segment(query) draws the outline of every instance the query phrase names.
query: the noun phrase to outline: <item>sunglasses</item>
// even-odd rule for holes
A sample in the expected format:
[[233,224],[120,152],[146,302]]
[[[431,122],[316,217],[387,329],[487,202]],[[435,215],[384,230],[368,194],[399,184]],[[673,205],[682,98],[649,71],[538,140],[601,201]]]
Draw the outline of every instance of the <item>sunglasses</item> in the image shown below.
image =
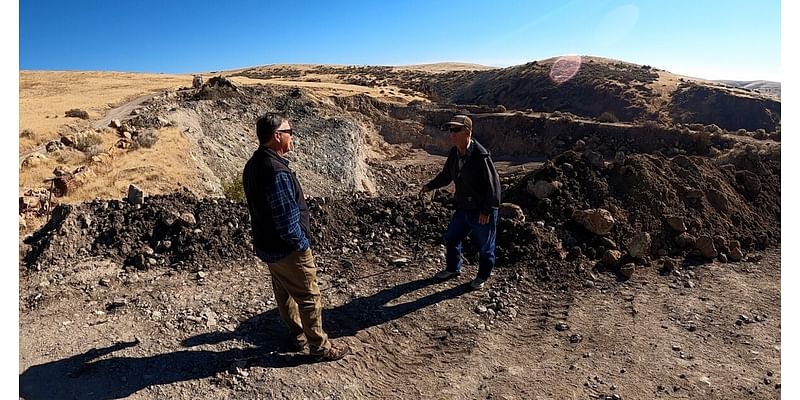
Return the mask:
[[293,135],[293,129],[291,128],[287,129],[280,129],[275,131],[278,133],[288,133],[290,136]]
[[453,126],[446,129],[451,133],[457,133],[463,130],[465,128],[462,126]]

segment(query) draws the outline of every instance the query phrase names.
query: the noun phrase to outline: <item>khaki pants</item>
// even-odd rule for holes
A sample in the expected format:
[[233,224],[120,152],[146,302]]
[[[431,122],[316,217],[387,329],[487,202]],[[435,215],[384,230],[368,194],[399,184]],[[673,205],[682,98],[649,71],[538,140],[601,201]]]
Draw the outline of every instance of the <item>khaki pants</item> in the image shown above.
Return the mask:
[[274,263],[268,263],[268,267],[272,276],[272,282],[278,309],[282,318],[288,326],[293,337],[302,341],[303,334],[308,341],[310,354],[320,354],[331,347],[327,336],[322,327],[322,310],[320,290],[317,283],[315,262],[311,250],[309,249],[304,252],[295,251],[286,257]]

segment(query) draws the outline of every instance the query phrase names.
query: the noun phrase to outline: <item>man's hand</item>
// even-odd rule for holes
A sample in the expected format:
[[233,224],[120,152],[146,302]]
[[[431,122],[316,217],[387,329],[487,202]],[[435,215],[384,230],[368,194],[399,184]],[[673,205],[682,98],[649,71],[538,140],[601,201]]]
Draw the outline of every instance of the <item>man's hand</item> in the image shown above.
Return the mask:
[[479,223],[483,225],[483,224],[487,224],[489,221],[489,215],[488,215],[481,213],[479,217]]
[[419,193],[418,194],[419,197],[423,197],[426,193],[430,191],[426,185],[423,185]]

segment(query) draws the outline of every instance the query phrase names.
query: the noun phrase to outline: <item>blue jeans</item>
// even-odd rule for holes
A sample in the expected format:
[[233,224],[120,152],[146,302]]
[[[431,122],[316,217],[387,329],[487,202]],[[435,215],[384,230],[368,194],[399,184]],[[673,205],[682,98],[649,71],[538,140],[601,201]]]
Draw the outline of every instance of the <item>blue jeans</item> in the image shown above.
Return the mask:
[[447,270],[453,272],[461,272],[462,262],[461,258],[462,250],[462,241],[471,233],[472,240],[479,246],[480,255],[478,277],[482,279],[488,279],[495,264],[495,244],[498,215],[498,209],[493,209],[487,224],[479,224],[480,210],[456,210],[451,220],[444,238],[446,249],[446,256]]

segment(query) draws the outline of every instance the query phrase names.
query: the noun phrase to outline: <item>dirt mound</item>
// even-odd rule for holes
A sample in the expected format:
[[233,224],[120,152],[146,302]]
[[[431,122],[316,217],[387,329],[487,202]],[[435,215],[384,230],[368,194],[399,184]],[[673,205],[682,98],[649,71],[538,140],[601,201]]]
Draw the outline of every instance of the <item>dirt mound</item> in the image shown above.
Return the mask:
[[[650,258],[665,256],[733,259],[740,258],[747,252],[780,243],[780,151],[759,151],[753,146],[736,149],[717,159],[682,155],[671,158],[656,155],[638,154],[606,163],[595,152],[587,151],[582,154],[572,151],[565,152],[539,170],[522,178],[504,194],[504,200],[520,205],[531,219],[553,227],[572,258],[601,259],[608,250],[625,250],[638,256],[618,261],[648,262]],[[604,235],[591,232],[574,217],[576,210],[607,210],[615,221],[609,233]],[[640,241],[642,231],[650,236]]]
[[[128,268],[145,269],[159,267],[195,270],[219,267],[251,257],[249,217],[245,205],[225,199],[199,199],[186,191],[172,194],[147,197],[142,205],[131,205],[124,201],[95,201],[76,206],[63,205],[56,208],[50,221],[25,241],[32,246],[24,258],[29,269],[62,269],[88,259],[104,258],[113,260]],[[442,238],[451,214],[448,193],[442,192],[431,202],[423,202],[415,197],[379,198],[354,197],[349,199],[333,200],[322,198],[311,198],[312,241],[315,251],[330,265],[341,267],[343,274],[352,263],[370,260],[377,265],[393,265],[426,262],[444,263]],[[561,244],[553,233],[529,223],[501,219],[497,247],[498,268],[528,269],[544,283],[561,282],[570,269],[559,269],[543,260],[563,260]],[[477,263],[477,249],[466,240],[468,262]]]
[[237,95],[239,93],[239,89],[229,80],[220,76],[216,76],[211,78],[205,83],[199,89],[192,97],[196,100],[214,100],[232,97]]
[[724,129],[732,131],[739,129],[753,130],[764,129],[768,132],[774,132],[780,129],[781,115],[781,102],[771,98],[759,95],[747,96],[731,96],[728,89],[687,83],[683,83],[673,95],[669,108],[672,119],[677,122],[715,124]]
[[224,199],[199,199],[190,193],[185,191],[168,195],[147,197],[142,205],[131,205],[124,201],[110,200],[97,200],[76,206],[62,205],[54,209],[52,217],[44,227],[24,241],[32,246],[25,259],[27,265],[36,269],[63,266],[85,259],[98,257],[114,259],[128,266],[143,269],[158,266],[169,266],[173,267],[213,265],[220,260],[232,260],[246,257],[250,254],[248,217],[245,205]]

